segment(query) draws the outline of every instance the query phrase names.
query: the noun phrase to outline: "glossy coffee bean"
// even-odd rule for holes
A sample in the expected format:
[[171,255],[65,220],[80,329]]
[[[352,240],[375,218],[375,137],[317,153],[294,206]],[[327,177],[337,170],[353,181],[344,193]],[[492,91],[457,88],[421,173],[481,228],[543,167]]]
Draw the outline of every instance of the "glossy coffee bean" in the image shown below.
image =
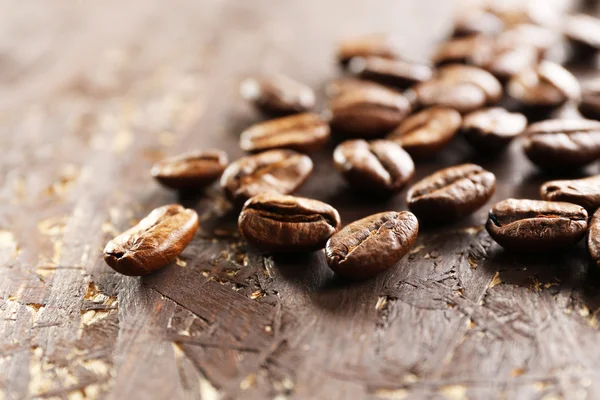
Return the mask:
[[344,93],[331,99],[329,103],[329,111],[331,115],[330,124],[334,132],[346,137],[367,138],[381,137],[393,130],[409,113],[411,108],[407,99],[402,95],[386,89],[372,88],[362,88]]
[[532,124],[526,131],[523,146],[526,156],[534,163],[544,169],[552,169],[577,168],[582,167],[595,161],[600,157],[600,122],[581,119],[554,119]]
[[600,120],[600,79],[597,78],[590,81],[584,82],[581,84],[582,88],[582,99],[579,105],[579,112],[587,118],[596,120]]
[[519,113],[513,113],[498,107],[494,107],[473,112],[464,117],[462,128],[462,132],[466,140],[477,150],[495,152],[503,149],[516,137],[523,133],[527,126],[527,118],[523,115]]
[[151,171],[151,175],[159,182],[167,187],[178,190],[199,190],[209,185],[220,177],[227,166],[228,162],[228,158],[226,153],[220,150],[211,149],[191,152],[163,160],[154,165]]
[[476,7],[471,7],[460,11],[455,20],[453,36],[455,37],[470,36],[481,34],[490,36],[498,34],[504,30],[504,22],[495,14],[487,10]]
[[228,198],[238,204],[242,204],[249,198],[259,194],[291,194],[302,185],[311,173],[313,168],[313,163],[309,157],[291,150],[270,150],[258,154],[241,158],[229,165],[221,177],[220,184]]
[[570,180],[561,180],[549,181],[542,185],[540,190],[542,199],[550,201],[559,201],[571,203],[579,205],[585,208],[591,216],[600,206],[600,175],[590,177]]
[[360,36],[345,39],[338,44],[337,58],[342,65],[346,65],[352,58],[359,57],[366,57],[373,56],[391,59],[394,59],[398,57],[398,52],[394,42],[393,38],[388,35],[382,34],[368,34]]
[[566,37],[576,45],[576,51],[578,55],[585,56],[596,54],[600,48],[600,19],[593,16],[582,14],[577,14],[575,15],[567,16],[564,24],[563,31]]
[[198,217],[195,211],[178,205],[167,205],[155,209],[135,226],[124,232],[109,242],[104,249],[104,259],[107,264],[116,271],[122,274],[132,276],[140,276],[149,274],[173,262],[192,240],[198,228]]
[[341,222],[337,210],[325,203],[315,200],[291,196],[275,194],[262,194],[251,198],[245,204],[239,217],[238,224],[241,233],[249,243],[260,250],[278,253],[301,252],[315,251],[324,247],[328,239],[339,229]]
[[303,113],[271,120],[257,124],[242,132],[240,139],[240,146],[244,151],[254,152],[280,148],[287,148],[307,153],[316,151],[322,148],[328,142],[330,135],[330,129],[328,123],[316,114],[312,113]]
[[589,224],[589,228],[587,240],[587,245],[590,256],[596,267],[600,267],[600,210],[594,213],[591,219]]
[[307,111],[314,107],[315,103],[315,94],[311,88],[286,76],[277,74],[250,78],[243,81],[240,86],[240,92],[243,98],[250,102],[260,110],[268,114],[281,115],[303,112]]
[[505,249],[521,252],[531,252],[558,251],[574,245],[580,241],[586,233],[588,214],[583,207],[569,203],[532,200],[507,199],[496,204],[489,213],[486,229],[492,238]]
[[429,65],[401,60],[395,60],[378,57],[356,57],[351,60],[349,66],[350,71],[361,78],[375,81],[382,84],[405,89],[417,83],[425,82],[433,77],[433,70]]
[[514,76],[508,83],[507,88],[508,95],[520,104],[525,112],[538,118],[546,116],[554,110],[560,107],[569,101],[578,101],[581,96],[581,88],[576,78],[568,71],[560,65],[547,61],[543,61],[535,67],[527,69]]
[[425,178],[414,185],[407,194],[407,202],[410,209],[422,220],[431,223],[444,223],[454,221],[472,214],[488,202],[494,193],[496,180],[494,174],[474,164],[465,164],[441,170]]
[[375,194],[390,195],[399,192],[414,175],[415,167],[410,155],[398,144],[387,140],[376,140],[369,142],[362,140],[350,140],[342,143],[336,147],[333,156],[335,166],[344,176],[353,188],[363,189]]
[[408,153],[417,158],[427,158],[437,155],[452,139],[460,127],[462,120],[460,113],[450,108],[438,107],[431,107],[408,117],[386,138],[401,145]]
[[416,106],[425,107],[438,106],[452,108],[463,114],[497,103],[502,95],[502,87],[500,83],[491,73],[477,67],[462,65],[449,65],[438,70],[437,74],[432,80],[417,85],[407,91],[407,97],[414,98],[413,102]]
[[325,251],[328,265],[336,274],[346,278],[356,280],[370,278],[392,267],[406,255],[416,240],[419,226],[416,218],[411,212],[395,212],[391,211],[376,214],[354,222],[331,237],[327,243]]

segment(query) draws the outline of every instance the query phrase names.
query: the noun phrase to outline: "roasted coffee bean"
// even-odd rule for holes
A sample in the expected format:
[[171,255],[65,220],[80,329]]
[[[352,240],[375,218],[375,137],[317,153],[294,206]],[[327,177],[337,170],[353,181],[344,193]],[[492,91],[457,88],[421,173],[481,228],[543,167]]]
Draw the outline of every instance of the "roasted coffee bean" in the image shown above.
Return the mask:
[[600,206],[600,174],[592,177],[570,180],[562,180],[550,181],[542,185],[540,190],[542,199],[550,201],[559,201],[571,203],[579,205],[585,208],[591,216]]
[[504,82],[526,69],[534,68],[538,63],[540,58],[538,49],[531,45],[513,44],[508,45],[498,40],[488,47],[480,47],[478,52],[473,55],[472,63],[490,72],[497,78]]
[[385,58],[393,59],[398,57],[398,51],[393,39],[391,36],[382,34],[367,34],[365,35],[347,39],[339,43],[337,57],[340,63],[344,65],[348,63],[353,57],[364,57],[375,56]]
[[211,149],[191,152],[163,160],[154,165],[151,171],[151,175],[159,182],[167,187],[179,190],[199,190],[209,185],[220,177],[228,163],[228,158],[226,153],[220,150]]
[[452,108],[464,114],[498,102],[502,95],[502,87],[500,83],[491,73],[477,67],[462,65],[450,65],[439,69],[437,74],[432,80],[417,85],[413,88],[408,90],[406,94],[416,106],[424,107],[439,106]]
[[415,168],[410,156],[399,144],[386,140],[376,140],[369,142],[362,140],[349,140],[338,145],[333,154],[334,163],[336,167],[353,187],[368,190],[376,194],[393,194],[399,192],[413,176]]
[[554,110],[560,107],[569,101],[578,101],[581,96],[581,91],[580,86],[576,78],[568,71],[560,65],[549,61],[543,61],[535,67],[524,70],[509,80],[507,87],[507,92],[509,96],[517,101],[523,107],[525,112],[537,118],[546,116]]
[[582,99],[579,105],[579,112],[584,116],[591,119],[600,120],[600,79],[597,78],[590,81],[584,82],[581,84],[582,88]]
[[540,59],[544,57],[550,50],[560,42],[561,36],[556,30],[534,24],[520,24],[514,26],[500,34],[496,39],[496,43],[500,46],[506,48],[522,46],[533,47],[537,50]]
[[410,209],[422,220],[431,223],[444,223],[454,221],[467,216],[476,211],[489,201],[495,191],[495,184],[496,180],[494,174],[474,164],[465,164],[441,170],[425,178],[414,185],[407,194],[407,202]]
[[311,88],[288,77],[281,75],[267,75],[259,77],[249,78],[243,81],[240,87],[240,92],[243,98],[251,102],[260,110],[269,114],[282,115],[303,112],[310,110],[315,104],[315,94]]
[[509,250],[524,252],[558,251],[575,244],[581,240],[586,233],[588,214],[583,207],[569,203],[532,200],[507,199],[496,204],[490,212],[486,226],[487,231],[494,240],[503,247]]
[[460,113],[450,108],[437,107],[433,107],[422,111],[409,117],[400,124],[387,138],[401,145],[408,153],[417,158],[425,158],[434,156],[448,144],[457,132],[461,124],[462,120]]
[[364,79],[372,80],[387,85],[403,89],[428,80],[432,78],[433,74],[432,68],[427,64],[411,62],[402,60],[394,60],[378,57],[356,57],[351,60],[349,66],[349,70],[353,73]]
[[365,88],[346,92],[330,100],[329,109],[331,116],[330,125],[335,132],[347,137],[370,138],[380,137],[390,132],[409,114],[411,108],[407,99],[402,95],[386,89]]
[[325,93],[328,98],[332,98],[357,90],[367,90],[371,89],[378,90],[387,90],[394,94],[401,94],[398,91],[375,82],[361,79],[351,78],[339,78],[341,79],[336,79],[328,83],[325,88]]
[[291,194],[304,183],[312,171],[313,163],[309,157],[291,150],[271,150],[241,158],[229,165],[221,177],[220,183],[228,198],[238,204],[242,204],[249,198],[259,194]]
[[331,237],[327,243],[325,250],[328,266],[337,274],[343,277],[356,280],[370,278],[394,266],[402,257],[406,255],[416,240],[419,226],[416,218],[411,212],[395,212],[391,211],[376,214],[354,222]]
[[482,34],[491,36],[502,32],[504,28],[504,22],[495,14],[486,10],[475,7],[469,7],[469,8],[458,13],[455,23],[453,36],[458,37]]
[[565,36],[573,42],[576,46],[576,52],[581,56],[586,56],[596,54],[600,48],[600,19],[589,15],[581,14],[566,16],[566,18],[563,29]]
[[245,204],[239,217],[238,224],[241,233],[249,243],[260,250],[277,253],[304,252],[314,251],[323,248],[330,237],[339,229],[341,222],[337,210],[325,203],[315,200],[291,196],[275,194],[262,194],[251,198]]
[[548,169],[579,168],[596,161],[600,156],[600,122],[582,119],[554,119],[533,124],[526,130],[523,145],[525,153],[530,160],[541,168]]
[[328,142],[330,135],[330,129],[328,123],[314,113],[304,113],[280,118],[256,124],[243,132],[240,138],[240,146],[243,150],[253,152],[279,148],[287,148],[303,152],[312,152],[320,149]]
[[107,264],[116,271],[122,274],[132,276],[140,276],[149,274],[173,262],[192,240],[198,228],[198,217],[195,211],[178,205],[167,205],[155,209],[135,226],[124,232],[109,242],[104,249],[104,259]]
[[434,64],[439,66],[457,63],[460,64],[471,64],[475,55],[489,48],[493,43],[493,38],[483,35],[476,35],[472,36],[451,39],[440,44],[432,58]]
[[527,126],[527,119],[524,115],[517,113],[512,113],[502,108],[496,107],[473,112],[464,117],[462,127],[462,131],[465,138],[475,149],[483,151],[498,151],[503,149],[516,137],[524,132]]
[[587,245],[589,253],[596,267],[600,267],[600,209],[593,214],[593,216],[590,221],[587,241]]

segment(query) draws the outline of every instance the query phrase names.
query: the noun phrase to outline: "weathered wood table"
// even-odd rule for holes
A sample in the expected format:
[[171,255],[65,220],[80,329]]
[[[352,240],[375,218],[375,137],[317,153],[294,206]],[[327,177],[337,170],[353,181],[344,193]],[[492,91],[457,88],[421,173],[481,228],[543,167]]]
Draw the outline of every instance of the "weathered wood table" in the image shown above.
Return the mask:
[[[260,118],[236,94],[240,79],[253,72],[281,71],[318,88],[322,100],[323,83],[340,73],[333,61],[334,41],[341,36],[374,31],[398,32],[409,57],[427,56],[432,44],[449,33],[453,4],[447,0],[248,1],[226,0],[21,2],[5,0],[0,1],[0,399],[49,398],[65,399],[286,398],[358,399],[362,398],[539,399],[600,397],[599,273],[590,268],[584,245],[563,254],[530,258],[516,257],[501,250],[482,229],[488,206],[460,224],[422,231],[412,253],[388,273],[363,283],[347,283],[332,276],[321,252],[303,256],[265,257],[247,248],[236,232],[236,213],[215,186],[202,195],[182,198],[160,187],[149,176],[150,165],[160,158],[194,148],[218,147],[227,150],[232,160],[242,155],[237,143],[238,132]],[[118,275],[104,264],[101,251],[108,240],[160,205],[177,202],[198,210],[202,226],[196,238],[173,265],[142,280]],[[493,201],[509,197],[538,198],[538,185],[546,179],[524,157],[516,143],[500,160],[478,158],[458,139],[433,162],[418,164],[418,178],[442,167],[466,161],[477,162],[496,173],[500,184]],[[331,149],[314,156],[316,172],[298,194],[326,201],[338,208],[345,223],[377,211],[405,209],[404,193],[385,203],[360,198],[332,171]],[[585,173],[599,173],[597,164]]]

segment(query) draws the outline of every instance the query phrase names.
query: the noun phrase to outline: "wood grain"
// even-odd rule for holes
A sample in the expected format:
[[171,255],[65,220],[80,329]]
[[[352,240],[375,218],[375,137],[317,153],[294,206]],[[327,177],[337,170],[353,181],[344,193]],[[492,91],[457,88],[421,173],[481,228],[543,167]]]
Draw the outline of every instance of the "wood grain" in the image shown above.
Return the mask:
[[[235,211],[215,186],[199,196],[179,197],[153,182],[148,171],[155,160],[193,148],[222,147],[233,160],[242,155],[237,143],[239,132],[261,117],[239,99],[236,87],[243,77],[256,72],[283,72],[317,88],[322,106],[324,82],[340,74],[332,60],[335,41],[340,37],[374,31],[395,31],[408,58],[422,58],[449,32],[454,3],[441,0],[255,1],[213,0],[66,2],[19,2],[1,0],[0,11],[0,191],[0,399],[52,398],[161,399],[286,398],[360,399],[364,398],[533,399],[600,397],[600,353],[598,272],[591,267],[583,245],[563,254],[525,259],[501,250],[482,229],[485,208],[459,224],[421,231],[415,248],[393,270],[370,281],[349,284],[333,276],[321,253],[283,257],[264,256],[248,248],[237,232]],[[153,207],[175,202],[197,209],[202,223],[196,238],[173,265],[141,280],[117,275],[103,263],[101,251],[108,240],[147,214]],[[517,142],[499,159],[478,158],[458,139],[434,161],[417,165],[417,179],[445,166],[474,161],[496,173],[499,182],[494,201],[509,197],[539,198],[538,186],[546,180],[523,156]],[[375,212],[406,209],[404,192],[392,200],[375,202],[356,196],[332,170],[331,147],[314,157],[315,173],[298,194],[323,200],[338,208],[345,224]],[[584,174],[598,173],[598,165],[592,165]]]

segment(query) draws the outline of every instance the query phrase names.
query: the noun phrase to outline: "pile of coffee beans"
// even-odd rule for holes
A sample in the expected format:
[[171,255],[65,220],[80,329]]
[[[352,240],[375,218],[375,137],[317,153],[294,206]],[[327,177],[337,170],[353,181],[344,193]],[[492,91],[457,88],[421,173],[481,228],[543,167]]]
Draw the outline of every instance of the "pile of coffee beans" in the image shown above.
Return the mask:
[[[407,193],[408,210],[386,210],[343,226],[337,209],[321,201],[291,195],[310,177],[313,169],[312,153],[323,150],[333,136],[341,142],[333,152],[333,164],[351,187],[382,197],[395,196],[410,184],[419,161],[435,157],[458,135],[477,151],[490,157],[502,152],[514,140],[519,140],[524,154],[539,168],[548,172],[575,170],[600,160],[600,80],[581,87],[577,78],[562,65],[572,57],[584,59],[600,51],[600,18],[565,11],[563,0],[509,2],[482,0],[466,2],[458,11],[452,36],[438,45],[429,61],[416,61],[405,58],[391,35],[369,34],[340,41],[336,55],[344,76],[329,83],[325,89],[329,99],[325,110],[315,110],[316,94],[310,87],[286,75],[261,75],[243,80],[240,90],[242,97],[269,119],[241,131],[240,148],[250,154],[229,164],[227,154],[217,149],[205,149],[162,160],[151,169],[152,176],[161,184],[174,190],[199,191],[218,180],[224,194],[239,211],[239,232],[252,247],[268,253],[312,252],[324,249],[327,264],[339,276],[350,279],[366,279],[394,266],[415,245],[420,223],[432,226],[456,221],[469,216],[489,202],[496,190],[495,174],[475,164],[452,165],[412,184]],[[556,251],[576,244],[587,234],[590,257],[600,264],[600,175],[572,180],[554,180],[541,185],[541,199],[505,199],[492,207],[485,227],[492,239],[509,251],[527,252]],[[115,270],[126,275],[146,275],[168,264],[190,243],[199,225],[196,213],[179,205],[166,205],[153,211],[137,225],[107,243],[104,260]],[[564,107],[578,109],[584,117],[561,118]]]

